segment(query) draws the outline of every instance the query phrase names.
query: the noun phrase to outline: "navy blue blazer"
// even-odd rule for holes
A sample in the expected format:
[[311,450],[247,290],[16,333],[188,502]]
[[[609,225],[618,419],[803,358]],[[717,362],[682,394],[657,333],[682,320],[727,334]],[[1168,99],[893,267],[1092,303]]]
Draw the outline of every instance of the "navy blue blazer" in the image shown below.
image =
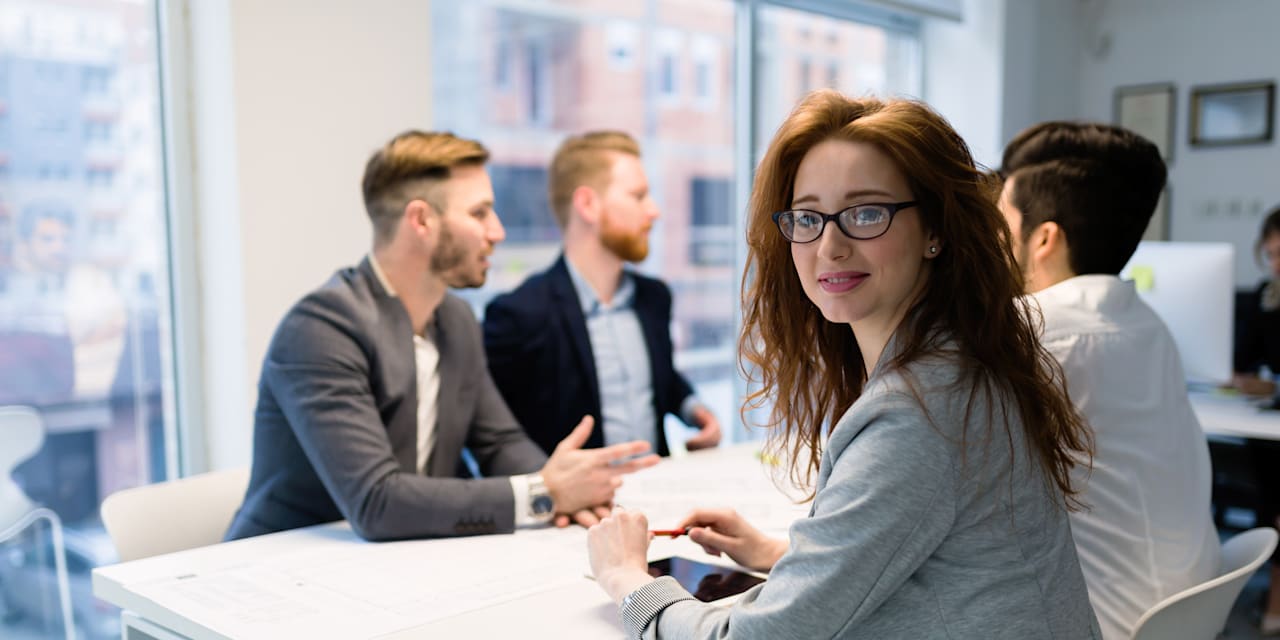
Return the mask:
[[[484,321],[484,340],[491,376],[518,421],[537,444],[550,454],[585,414],[594,416],[596,426],[585,446],[598,447],[604,444],[600,399],[594,358],[584,315],[563,255],[547,271],[531,276],[514,291],[494,298],[487,306]],[[666,456],[669,452],[662,425],[667,412],[678,416],[682,403],[694,392],[690,384],[673,367],[670,331],[671,293],[662,281],[632,273],[635,283],[634,308],[648,349],[653,393],[657,453]]]

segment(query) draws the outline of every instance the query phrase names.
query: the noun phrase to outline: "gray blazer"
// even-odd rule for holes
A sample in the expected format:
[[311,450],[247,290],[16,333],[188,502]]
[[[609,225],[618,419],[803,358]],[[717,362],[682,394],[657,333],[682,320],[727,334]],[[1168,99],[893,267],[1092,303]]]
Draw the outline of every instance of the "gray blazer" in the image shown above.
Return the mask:
[[[670,578],[662,578],[634,594],[622,612],[630,633],[648,638],[766,638],[775,640],[830,638],[959,638],[1062,639],[1100,638],[1059,491],[1041,478],[1014,411],[1008,438],[1003,431],[1001,406],[995,407],[995,425],[987,419],[988,399],[957,367],[957,357],[937,355],[911,365],[919,401],[901,372],[874,371],[862,396],[837,423],[823,452],[810,516],[791,525],[789,549],[771,571],[769,581],[747,592],[730,610],[695,601]],[[967,411],[971,409],[966,448],[959,445]]]
[[[367,258],[357,267],[340,270],[324,285],[298,302],[279,324],[263,364],[255,419],[252,473],[246,497],[226,536],[230,540],[346,518],[360,536],[372,540],[509,532],[514,529],[514,497],[508,476],[539,470],[547,456],[524,434],[498,393],[488,373],[479,326],[466,302],[447,294],[430,323],[439,353],[440,384],[435,439],[424,476],[416,472],[418,399],[412,324],[402,303],[383,289]],[[470,448],[486,477],[481,480],[457,477],[462,447]]]

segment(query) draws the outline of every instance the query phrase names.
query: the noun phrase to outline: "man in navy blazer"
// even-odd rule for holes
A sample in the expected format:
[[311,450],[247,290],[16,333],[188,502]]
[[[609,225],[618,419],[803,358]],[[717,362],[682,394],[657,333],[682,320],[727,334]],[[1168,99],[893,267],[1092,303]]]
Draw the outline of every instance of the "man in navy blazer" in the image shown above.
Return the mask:
[[[492,187],[484,165],[489,153],[481,144],[444,133],[409,131],[394,138],[369,160],[363,181],[365,206],[374,228],[373,250],[356,267],[340,270],[325,284],[299,301],[281,322],[263,363],[255,421],[252,472],[245,499],[226,536],[235,539],[343,519],[362,537],[373,540],[499,533],[552,520],[564,527],[572,519],[587,527],[606,514],[620,475],[658,462],[656,456],[627,460],[651,446],[637,441],[603,449],[582,450],[594,424],[581,414],[571,421],[579,426],[547,455],[526,436],[503,402],[485,367],[479,328],[467,303],[448,293],[450,287],[478,287],[485,282],[489,256],[505,234],[493,207]],[[465,446],[473,453],[485,478],[458,478],[459,455]]]
[[535,442],[548,452],[569,433],[567,427],[584,415],[594,416],[596,426],[585,444],[590,448],[634,440],[648,441],[661,456],[670,453],[663,429],[664,415],[671,413],[701,430],[684,444],[690,450],[718,445],[721,429],[715,416],[697,400],[689,383],[673,368],[670,332],[671,294],[665,284],[625,268],[625,264],[642,262],[648,253],[648,234],[659,213],[649,192],[637,142],[624,132],[602,131],[571,137],[558,148],[549,172],[549,203],[564,236],[564,252],[547,271],[534,275],[509,294],[496,297],[487,307],[484,322],[484,343],[493,380],[519,422]]

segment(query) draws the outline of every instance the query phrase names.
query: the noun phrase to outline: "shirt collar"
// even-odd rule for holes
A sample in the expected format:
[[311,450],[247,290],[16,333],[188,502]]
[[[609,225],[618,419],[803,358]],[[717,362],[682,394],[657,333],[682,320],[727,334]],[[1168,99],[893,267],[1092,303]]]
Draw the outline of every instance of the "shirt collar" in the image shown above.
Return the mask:
[[1030,295],[1043,307],[1069,307],[1094,310],[1118,310],[1130,305],[1137,296],[1134,281],[1123,280],[1113,275],[1091,274],[1072,277]]
[[377,279],[390,297],[397,297],[398,295],[393,288],[372,252],[368,254],[368,260]]
[[602,310],[610,310],[627,309],[632,306],[635,290],[634,281],[628,270],[624,269],[617,289],[613,297],[612,303],[607,305],[600,301],[594,290],[570,260],[566,256],[565,263],[579,300],[580,306],[585,315],[591,315]]

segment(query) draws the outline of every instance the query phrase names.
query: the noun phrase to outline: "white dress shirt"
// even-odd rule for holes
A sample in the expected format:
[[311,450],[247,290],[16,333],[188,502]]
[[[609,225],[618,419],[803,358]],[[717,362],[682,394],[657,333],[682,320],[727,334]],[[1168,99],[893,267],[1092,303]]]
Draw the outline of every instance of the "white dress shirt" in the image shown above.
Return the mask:
[[1071,514],[1071,523],[1083,574],[1105,639],[1128,639],[1138,618],[1160,600],[1215,576],[1219,561],[1219,542],[1210,517],[1211,470],[1206,439],[1188,400],[1184,374],[1174,341],[1163,322],[1137,295],[1133,283],[1108,275],[1076,276],[1032,295],[1045,316],[1043,343],[1064,367],[1070,397],[1093,428],[1096,449],[1091,476],[1085,468],[1077,467],[1072,478],[1089,509]]
[[426,464],[434,444],[440,381],[438,368],[439,362],[439,351],[429,330],[425,336],[413,336],[417,377],[418,406],[417,411],[417,447],[416,470],[422,474],[427,474]]

